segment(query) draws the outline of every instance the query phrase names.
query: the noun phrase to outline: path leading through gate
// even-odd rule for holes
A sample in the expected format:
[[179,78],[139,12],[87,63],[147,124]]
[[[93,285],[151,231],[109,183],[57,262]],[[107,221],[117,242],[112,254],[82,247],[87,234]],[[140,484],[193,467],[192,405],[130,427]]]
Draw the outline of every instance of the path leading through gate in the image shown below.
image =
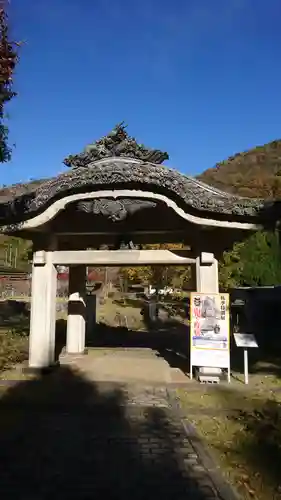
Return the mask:
[[50,499],[89,500],[93,498],[154,500],[158,498],[162,500],[233,500],[237,498],[208,454],[195,430],[181,411],[177,397],[176,385],[167,362],[148,349],[93,349],[88,356],[72,358],[61,356],[61,366],[52,373],[17,382],[4,392],[0,400],[0,489],[4,497],[20,500],[31,499]]
[[189,379],[183,371],[176,367],[170,366],[167,360],[162,357],[158,350],[154,350],[149,348],[90,348],[86,356],[82,355],[74,356],[62,355],[60,358],[60,363],[74,366],[91,379],[95,381],[132,384],[133,383],[154,385],[185,384],[189,384]]

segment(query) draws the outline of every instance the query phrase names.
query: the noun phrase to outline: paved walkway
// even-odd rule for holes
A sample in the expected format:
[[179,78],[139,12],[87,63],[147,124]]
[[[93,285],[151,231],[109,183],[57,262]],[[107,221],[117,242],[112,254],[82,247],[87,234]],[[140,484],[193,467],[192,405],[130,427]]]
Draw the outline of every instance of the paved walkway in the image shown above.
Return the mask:
[[87,377],[93,380],[103,382],[105,381],[112,382],[143,384],[165,384],[165,385],[173,383],[184,384],[189,383],[189,379],[181,370],[176,367],[172,368],[163,356],[159,355],[158,351],[147,348],[91,348],[86,356],[61,356],[60,361],[62,365],[71,365],[77,367]]
[[163,386],[127,384],[115,384],[111,382],[97,382],[76,366],[64,366],[53,373],[34,380],[24,381],[7,390],[0,400],[0,490],[3,498],[19,500],[63,499],[76,500],[100,499],[183,500],[234,500],[232,492],[224,482],[213,463],[206,454],[194,430],[184,423],[179,412],[173,390]]

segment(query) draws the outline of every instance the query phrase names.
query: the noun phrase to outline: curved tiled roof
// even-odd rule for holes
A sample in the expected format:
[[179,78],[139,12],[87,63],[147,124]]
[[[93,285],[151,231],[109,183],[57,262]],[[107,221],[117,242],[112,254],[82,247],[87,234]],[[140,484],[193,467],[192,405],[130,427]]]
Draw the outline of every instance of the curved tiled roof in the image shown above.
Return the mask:
[[215,219],[230,218],[248,220],[261,218],[267,204],[264,200],[247,198],[243,198],[220,191],[193,178],[182,174],[175,170],[162,165],[119,157],[105,159],[89,163],[87,167],[74,168],[51,179],[45,181],[19,196],[14,197],[1,203],[0,198],[0,223],[4,224],[26,220],[45,210],[52,202],[67,195],[85,191],[86,192],[107,189],[134,189],[163,194],[174,201],[186,211],[201,212],[206,217],[213,215]]

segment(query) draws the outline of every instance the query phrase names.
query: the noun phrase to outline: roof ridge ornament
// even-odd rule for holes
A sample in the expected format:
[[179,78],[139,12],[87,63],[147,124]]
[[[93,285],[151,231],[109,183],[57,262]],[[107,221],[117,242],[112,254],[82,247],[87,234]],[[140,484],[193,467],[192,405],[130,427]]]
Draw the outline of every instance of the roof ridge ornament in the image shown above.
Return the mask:
[[82,153],[75,155],[71,155],[62,161],[66,166],[74,168],[86,168],[91,163],[105,158],[116,157],[134,158],[142,161],[160,164],[165,160],[169,159],[168,153],[153,149],[137,143],[135,139],[128,134],[124,122],[117,124],[109,134],[91,144],[87,145]]

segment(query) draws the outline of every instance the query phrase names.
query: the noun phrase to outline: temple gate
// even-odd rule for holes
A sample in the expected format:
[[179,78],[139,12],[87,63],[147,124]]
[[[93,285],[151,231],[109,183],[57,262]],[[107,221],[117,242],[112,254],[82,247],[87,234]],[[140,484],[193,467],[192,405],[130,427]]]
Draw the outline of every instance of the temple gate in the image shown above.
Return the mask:
[[[70,169],[52,179],[43,181],[35,187],[27,185],[22,195],[0,202],[0,220],[2,232],[33,241],[32,286],[29,367],[41,369],[54,364],[55,342],[57,265],[69,265],[69,295],[66,349],[68,353],[83,353],[85,348],[85,331],[88,314],[86,296],[86,266],[185,265],[192,265],[194,291],[219,292],[218,260],[224,251],[232,246],[233,242],[244,238],[249,233],[267,224],[265,204],[262,200],[241,198],[218,190],[195,179],[184,175],[162,164],[168,157],[167,153],[144,147],[131,138],[121,123],[109,135],[89,146],[80,154],[67,158],[64,162]],[[141,245],[153,243],[180,243],[187,249],[181,250],[144,250]]]

